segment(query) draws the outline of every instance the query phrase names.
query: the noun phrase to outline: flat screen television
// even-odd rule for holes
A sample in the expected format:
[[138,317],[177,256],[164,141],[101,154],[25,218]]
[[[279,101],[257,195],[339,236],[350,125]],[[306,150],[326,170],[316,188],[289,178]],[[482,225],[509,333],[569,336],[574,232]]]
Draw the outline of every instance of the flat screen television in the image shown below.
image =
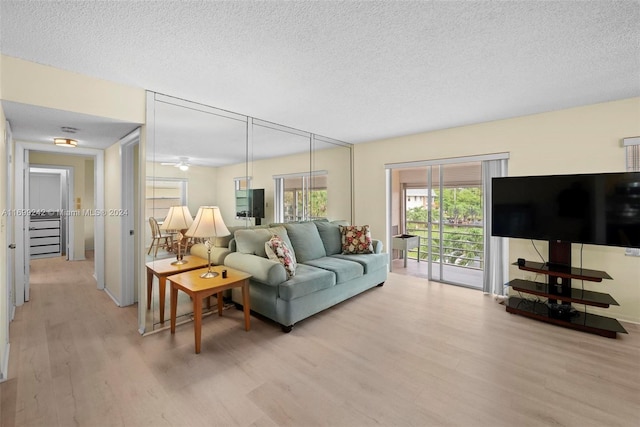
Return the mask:
[[574,243],[640,248],[640,172],[628,172],[624,173],[611,173],[508,177],[492,178],[492,202],[491,234],[495,236]]

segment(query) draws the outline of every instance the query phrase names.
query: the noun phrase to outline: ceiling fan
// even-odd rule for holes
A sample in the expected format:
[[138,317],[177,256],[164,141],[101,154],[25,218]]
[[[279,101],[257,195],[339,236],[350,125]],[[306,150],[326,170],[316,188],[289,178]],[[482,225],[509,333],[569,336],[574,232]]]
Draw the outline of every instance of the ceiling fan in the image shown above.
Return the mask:
[[179,157],[179,161],[177,162],[162,162],[161,165],[166,166],[171,166],[178,167],[179,169],[183,171],[187,171],[189,169],[190,163],[188,163],[188,157]]

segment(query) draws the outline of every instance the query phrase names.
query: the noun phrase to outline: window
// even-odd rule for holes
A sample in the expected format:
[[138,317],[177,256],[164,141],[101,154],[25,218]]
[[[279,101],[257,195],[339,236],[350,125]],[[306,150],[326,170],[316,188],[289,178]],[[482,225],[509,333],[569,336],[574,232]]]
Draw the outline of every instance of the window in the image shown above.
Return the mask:
[[242,190],[246,190],[251,188],[251,177],[237,177],[239,178],[234,178],[235,190],[237,191]]
[[146,185],[146,208],[145,218],[153,217],[160,222],[164,220],[171,206],[182,206],[186,205],[187,197],[187,179],[157,178],[147,178]]
[[327,186],[328,173],[325,171],[316,171],[309,173],[293,174],[274,176],[275,184],[275,216],[276,222],[289,222],[322,219],[327,217],[327,205],[328,201]]

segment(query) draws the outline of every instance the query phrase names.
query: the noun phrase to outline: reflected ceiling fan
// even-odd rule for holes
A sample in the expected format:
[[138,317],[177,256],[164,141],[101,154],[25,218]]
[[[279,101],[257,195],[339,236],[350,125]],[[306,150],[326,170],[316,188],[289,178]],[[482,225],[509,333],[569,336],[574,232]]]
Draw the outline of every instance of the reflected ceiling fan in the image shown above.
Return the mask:
[[187,171],[189,168],[190,164],[188,161],[188,157],[179,157],[179,161],[177,162],[162,162],[161,165],[166,166],[171,166],[178,167],[179,169],[183,171]]

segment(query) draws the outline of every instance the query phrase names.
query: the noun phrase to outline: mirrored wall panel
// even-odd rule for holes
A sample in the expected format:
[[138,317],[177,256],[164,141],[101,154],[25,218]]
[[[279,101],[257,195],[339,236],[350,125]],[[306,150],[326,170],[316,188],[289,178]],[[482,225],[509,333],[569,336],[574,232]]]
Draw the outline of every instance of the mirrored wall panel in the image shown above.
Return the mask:
[[[223,263],[222,253],[227,250],[234,231],[240,228],[269,225],[275,223],[321,219],[352,221],[352,144],[236,113],[155,93],[148,93],[147,113],[145,222],[148,226],[145,234],[146,282],[141,285],[139,306],[145,321],[145,332],[168,329],[170,322],[170,290],[167,278],[170,274],[207,264],[206,241],[212,241],[211,260],[212,264]],[[217,206],[222,219],[231,235],[214,239],[194,236],[193,222],[201,206]],[[177,322],[191,320],[193,307],[188,295],[178,292]],[[181,260],[187,264],[174,264]]]

